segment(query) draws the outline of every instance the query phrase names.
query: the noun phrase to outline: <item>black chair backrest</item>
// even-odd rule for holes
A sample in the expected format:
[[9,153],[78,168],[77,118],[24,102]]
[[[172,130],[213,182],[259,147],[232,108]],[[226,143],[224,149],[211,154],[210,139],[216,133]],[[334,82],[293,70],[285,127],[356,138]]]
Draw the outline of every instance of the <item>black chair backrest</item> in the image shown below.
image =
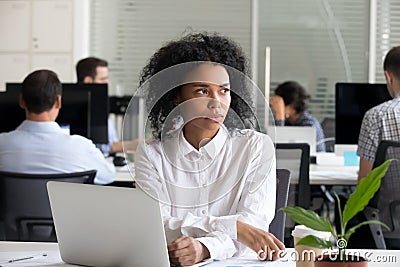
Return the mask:
[[324,143],[325,141],[326,151],[329,152],[334,152],[335,138],[335,119],[333,118],[324,118],[322,122],[321,121],[321,126],[323,130],[325,138]]
[[277,143],[276,146],[276,151],[277,169],[287,169],[290,171],[292,180],[298,178],[297,193],[295,199],[295,205],[297,205],[307,209],[310,207],[310,185],[309,180],[310,148],[309,144],[305,143]]
[[46,186],[47,181],[60,181],[78,183],[92,183],[96,174],[96,170],[92,170],[83,172],[54,174],[29,174],[5,172],[0,172],[0,239],[14,241],[37,241],[54,242],[56,239],[52,217]]
[[371,206],[379,209],[379,216],[380,220],[386,223],[393,231],[388,231],[383,228],[385,238],[400,238],[400,165],[400,142],[384,140],[382,140],[378,147],[375,159],[373,166],[374,168],[380,165],[388,159],[396,159],[390,165],[386,174],[382,179],[381,186],[379,190],[369,204]]
[[284,243],[284,234],[286,215],[283,211],[279,210],[287,205],[288,194],[290,181],[290,171],[286,169],[277,169],[276,172],[277,187],[276,194],[277,192],[276,203],[275,216],[270,224],[269,228],[269,232],[273,234],[280,240]]

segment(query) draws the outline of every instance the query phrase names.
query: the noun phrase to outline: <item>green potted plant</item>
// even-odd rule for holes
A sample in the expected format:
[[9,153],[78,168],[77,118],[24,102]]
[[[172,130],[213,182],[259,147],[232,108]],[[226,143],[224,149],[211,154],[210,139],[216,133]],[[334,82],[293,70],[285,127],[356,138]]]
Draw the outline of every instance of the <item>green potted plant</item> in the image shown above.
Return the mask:
[[[373,169],[365,178],[361,179],[355,190],[348,199],[343,210],[340,209],[340,202],[338,196],[335,194],[338,201],[341,228],[340,232],[335,231],[334,227],[324,218],[312,211],[304,209],[300,207],[286,207],[281,209],[297,223],[318,231],[330,232],[336,240],[339,253],[336,261],[345,262],[349,260],[346,256],[346,249],[347,243],[351,235],[361,226],[369,224],[380,224],[389,229],[387,225],[377,220],[371,220],[362,222],[352,227],[347,227],[349,222],[356,214],[364,209],[380,187],[382,178],[383,178],[392,160],[388,160],[381,165]],[[312,235],[308,235],[298,241],[296,245],[305,245],[318,248],[332,249],[332,243]]]

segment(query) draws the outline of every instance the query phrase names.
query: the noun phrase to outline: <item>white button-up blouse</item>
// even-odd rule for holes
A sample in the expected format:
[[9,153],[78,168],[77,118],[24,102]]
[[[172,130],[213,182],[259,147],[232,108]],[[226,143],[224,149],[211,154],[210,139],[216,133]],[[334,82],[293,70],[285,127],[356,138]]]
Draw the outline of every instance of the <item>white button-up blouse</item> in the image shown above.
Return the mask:
[[182,235],[194,237],[207,247],[212,259],[222,259],[247,253],[250,249],[238,242],[236,225],[237,219],[244,222],[267,231],[275,213],[276,189],[276,166],[274,146],[269,136],[252,130],[229,130],[222,126],[216,136],[198,150],[188,143],[183,134],[182,129],[177,130],[164,140],[147,142],[139,145],[135,158],[135,178],[139,187],[160,201],[167,242],[171,242]]

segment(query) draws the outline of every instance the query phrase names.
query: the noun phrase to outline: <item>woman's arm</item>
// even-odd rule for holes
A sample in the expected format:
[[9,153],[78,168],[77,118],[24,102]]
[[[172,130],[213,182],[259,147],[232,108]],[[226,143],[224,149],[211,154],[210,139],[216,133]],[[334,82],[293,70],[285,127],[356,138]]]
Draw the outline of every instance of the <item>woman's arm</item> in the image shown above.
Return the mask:
[[285,104],[282,97],[277,95],[273,95],[275,96],[271,96],[269,100],[270,106],[273,112],[274,112],[276,122],[277,121],[284,121],[285,119]]
[[270,224],[275,214],[276,192],[276,163],[274,149],[273,145],[269,138],[264,136],[262,140],[262,150],[258,151],[257,155],[251,165],[250,172],[247,177],[245,187],[242,193],[242,197],[238,207],[238,214],[240,215],[237,222],[237,240],[257,253],[263,250],[266,254],[266,260],[276,259],[279,251],[285,248],[283,244],[272,234],[268,232]]

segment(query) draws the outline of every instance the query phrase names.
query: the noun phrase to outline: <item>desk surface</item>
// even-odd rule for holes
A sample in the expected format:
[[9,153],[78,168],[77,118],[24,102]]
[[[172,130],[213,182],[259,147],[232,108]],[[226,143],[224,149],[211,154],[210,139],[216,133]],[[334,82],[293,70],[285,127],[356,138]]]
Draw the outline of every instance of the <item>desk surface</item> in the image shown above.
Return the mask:
[[[127,165],[120,167],[116,167],[116,174],[115,181],[122,182],[133,182],[134,180],[134,168],[132,163],[129,168]],[[131,172],[132,170],[132,174]]]
[[[130,172],[131,170],[134,174],[134,165],[133,163],[129,163],[129,168],[128,165],[127,165],[120,167],[115,167],[116,172],[115,181],[118,182],[132,182],[135,180],[133,179],[134,175]],[[113,157],[108,157],[106,158],[107,162],[108,162],[113,165]],[[123,156],[123,154],[119,155],[122,156]]]
[[314,164],[310,164],[310,184],[315,185],[357,185],[357,180],[358,166],[344,166],[330,165]]
[[335,153],[327,153],[321,152],[317,154],[317,164],[310,164],[310,184],[336,185],[356,185],[357,183],[358,172],[359,166],[345,166],[344,161],[344,157],[335,155]]
[[[310,164],[310,185],[357,185],[357,178],[358,166],[344,166],[334,165],[314,164]],[[134,169],[133,164],[129,166],[116,167],[116,176],[115,181],[124,182],[132,182],[134,179]],[[291,182],[293,184],[297,183],[298,179],[294,178]]]
[[[310,164],[309,179],[309,183],[312,185],[353,185],[357,184],[357,178],[358,166],[344,166],[344,158],[336,156],[334,153],[317,153],[317,164]],[[291,171],[291,184],[297,184],[299,175],[300,167],[300,159],[295,155],[288,154],[284,156],[286,157],[277,158],[277,168],[287,169]]]
[[[77,266],[75,265],[70,265],[62,262],[59,252],[57,243],[43,243],[21,242],[12,242],[0,241],[0,265],[5,267],[12,266]],[[234,258],[222,261],[216,261],[207,265],[209,267],[244,266],[268,266],[295,267],[295,251],[291,248],[287,248],[285,257],[275,262],[260,262],[255,259],[238,258]],[[359,253],[366,256],[369,260],[369,267],[390,267],[399,266],[400,262],[400,250],[348,250],[349,253]],[[31,259],[12,263],[8,263],[8,260],[15,258],[32,256],[35,255],[35,259]],[[45,252],[47,256],[41,256]]]

